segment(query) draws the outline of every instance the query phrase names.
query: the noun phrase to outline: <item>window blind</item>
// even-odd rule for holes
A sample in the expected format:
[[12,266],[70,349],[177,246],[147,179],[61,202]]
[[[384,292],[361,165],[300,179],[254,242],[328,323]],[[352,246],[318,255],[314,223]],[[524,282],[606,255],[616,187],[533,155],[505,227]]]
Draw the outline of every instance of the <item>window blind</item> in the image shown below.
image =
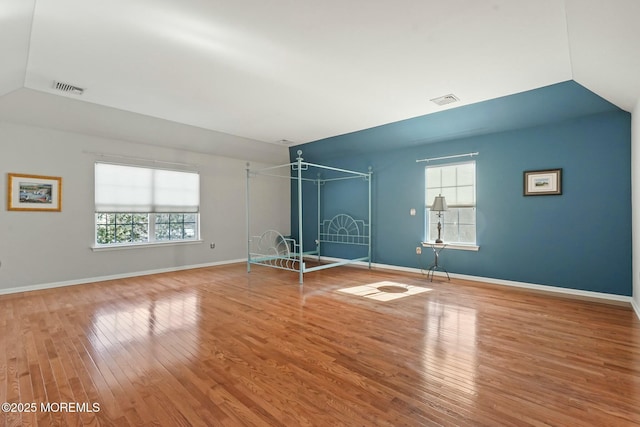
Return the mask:
[[184,213],[195,213],[199,211],[200,182],[198,173],[168,170],[104,163],[95,163],[95,212],[140,212],[163,213],[179,212]]

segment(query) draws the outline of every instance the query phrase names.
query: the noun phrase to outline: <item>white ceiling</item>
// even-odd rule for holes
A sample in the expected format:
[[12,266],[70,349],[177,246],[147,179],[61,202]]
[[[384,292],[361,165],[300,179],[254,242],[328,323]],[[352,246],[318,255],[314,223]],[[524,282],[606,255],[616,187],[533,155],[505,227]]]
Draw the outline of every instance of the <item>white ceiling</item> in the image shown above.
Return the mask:
[[[286,152],[281,139],[298,144],[512,94],[572,79],[629,112],[640,96],[640,24],[640,3],[636,0],[383,0],[325,0],[317,3],[294,0],[0,0],[0,52],[4,61],[0,71],[0,119],[235,157],[268,159]],[[87,88],[82,96],[59,93],[52,88],[55,80]],[[462,101],[443,108],[428,100],[449,93],[457,95]]]

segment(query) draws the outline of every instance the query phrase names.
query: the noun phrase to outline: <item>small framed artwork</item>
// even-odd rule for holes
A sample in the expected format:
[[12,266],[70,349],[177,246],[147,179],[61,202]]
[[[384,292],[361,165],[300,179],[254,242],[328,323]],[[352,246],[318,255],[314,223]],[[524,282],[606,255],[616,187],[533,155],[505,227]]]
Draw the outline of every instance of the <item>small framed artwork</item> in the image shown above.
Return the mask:
[[562,195],[562,169],[552,169],[548,170],[524,171],[524,196],[551,195]]
[[57,177],[9,173],[8,176],[8,210],[13,211],[52,211],[61,212],[62,190],[62,177]]
[[548,170],[528,171],[524,171],[524,196],[546,196],[562,194],[562,169],[546,169]]

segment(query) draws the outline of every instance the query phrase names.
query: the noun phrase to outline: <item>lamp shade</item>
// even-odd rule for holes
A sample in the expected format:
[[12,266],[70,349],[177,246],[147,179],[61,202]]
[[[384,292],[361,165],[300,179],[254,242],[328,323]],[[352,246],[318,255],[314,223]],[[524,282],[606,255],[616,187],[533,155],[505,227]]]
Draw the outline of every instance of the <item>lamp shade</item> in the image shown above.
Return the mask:
[[431,208],[432,211],[439,212],[446,211],[447,209],[447,204],[444,196],[440,195],[439,195],[437,196],[436,196],[432,205]]

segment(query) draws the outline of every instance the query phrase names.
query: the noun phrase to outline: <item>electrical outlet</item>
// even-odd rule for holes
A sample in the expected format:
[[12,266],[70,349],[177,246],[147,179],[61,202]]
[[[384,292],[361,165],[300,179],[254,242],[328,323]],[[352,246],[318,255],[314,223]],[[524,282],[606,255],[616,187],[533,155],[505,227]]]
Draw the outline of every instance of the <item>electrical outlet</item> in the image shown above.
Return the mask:
[[420,255],[422,251],[421,247],[419,246],[417,247],[416,248],[416,254]]

